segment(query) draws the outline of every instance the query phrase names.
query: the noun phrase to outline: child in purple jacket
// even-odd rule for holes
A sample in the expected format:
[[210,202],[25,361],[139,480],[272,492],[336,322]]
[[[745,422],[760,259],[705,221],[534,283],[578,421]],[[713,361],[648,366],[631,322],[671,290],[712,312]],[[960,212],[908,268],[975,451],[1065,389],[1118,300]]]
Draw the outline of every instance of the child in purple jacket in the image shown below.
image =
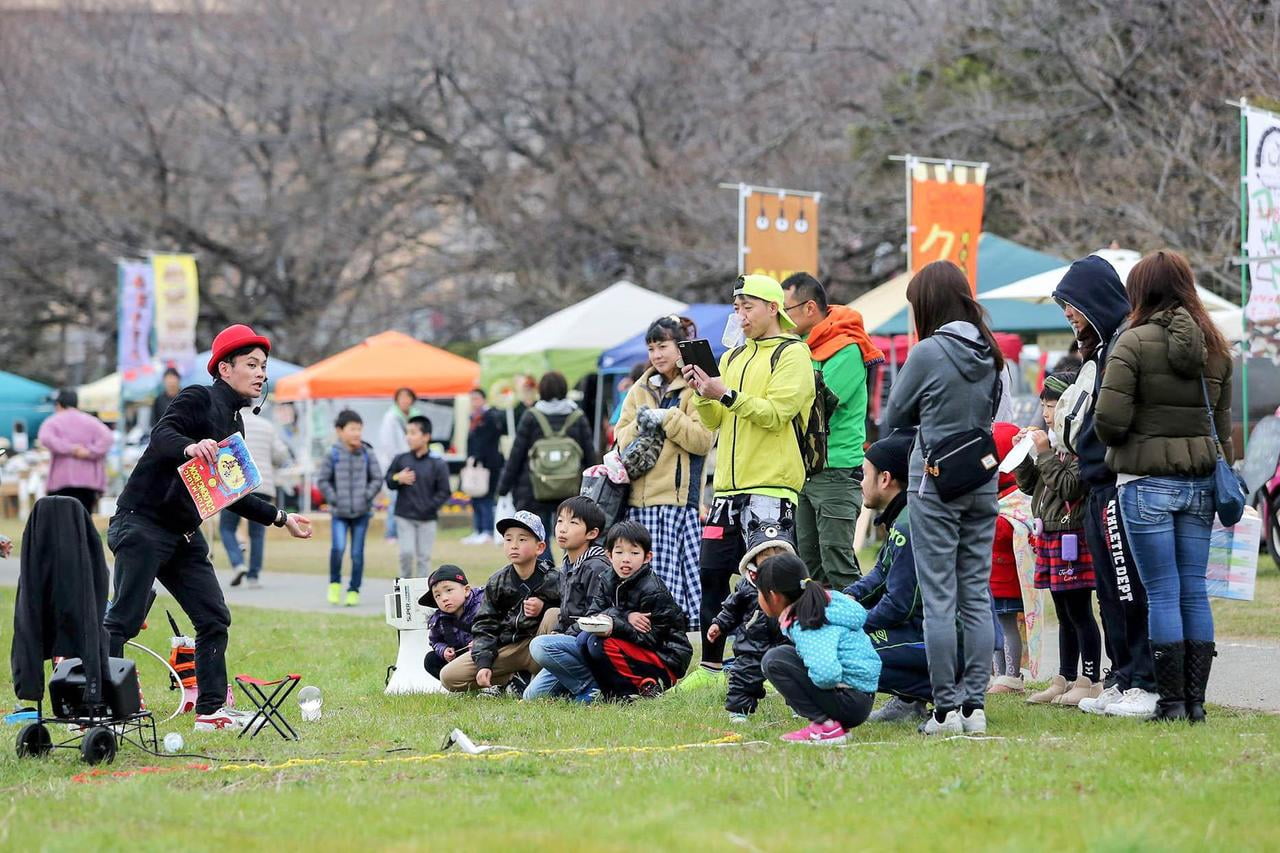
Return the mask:
[[429,591],[419,599],[419,604],[436,609],[429,619],[429,640],[433,648],[425,657],[424,666],[428,673],[438,679],[444,665],[469,650],[472,639],[472,625],[484,599],[484,587],[472,588],[462,570],[454,565],[443,565],[431,574],[429,581]]

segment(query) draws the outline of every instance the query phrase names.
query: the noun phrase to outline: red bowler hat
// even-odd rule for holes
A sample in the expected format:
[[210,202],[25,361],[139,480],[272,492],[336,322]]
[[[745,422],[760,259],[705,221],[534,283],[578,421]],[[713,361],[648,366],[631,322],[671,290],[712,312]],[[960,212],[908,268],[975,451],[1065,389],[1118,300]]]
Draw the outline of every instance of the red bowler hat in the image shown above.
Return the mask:
[[260,347],[269,355],[271,348],[269,340],[265,337],[258,334],[249,326],[242,324],[235,324],[224,329],[215,337],[212,346],[210,359],[207,366],[210,376],[217,377],[217,364],[229,354],[246,346],[255,346]]

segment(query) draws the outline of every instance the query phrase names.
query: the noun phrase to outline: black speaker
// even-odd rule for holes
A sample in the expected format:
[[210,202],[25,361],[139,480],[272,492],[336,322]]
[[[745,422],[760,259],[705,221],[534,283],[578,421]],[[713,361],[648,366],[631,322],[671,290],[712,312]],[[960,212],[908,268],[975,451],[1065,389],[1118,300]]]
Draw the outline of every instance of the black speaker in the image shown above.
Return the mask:
[[[86,677],[83,664],[80,658],[67,658],[58,663],[49,681],[49,695],[54,714],[61,718],[78,718],[87,716],[96,709],[85,706],[84,699]],[[140,691],[135,664],[133,660],[111,657],[108,666],[108,677],[103,689],[103,701],[107,705],[110,718],[118,720],[132,716],[141,710]]]

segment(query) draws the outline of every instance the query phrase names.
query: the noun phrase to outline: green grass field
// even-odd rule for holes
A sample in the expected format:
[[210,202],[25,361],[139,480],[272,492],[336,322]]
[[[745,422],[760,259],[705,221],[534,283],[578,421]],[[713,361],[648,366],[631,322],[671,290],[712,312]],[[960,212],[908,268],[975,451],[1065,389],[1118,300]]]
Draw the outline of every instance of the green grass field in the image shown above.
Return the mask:
[[[282,848],[345,849],[675,849],[1026,848],[1077,850],[1276,849],[1280,832],[1280,717],[1211,709],[1210,724],[1194,729],[1097,718],[1064,709],[1030,708],[1015,698],[992,697],[990,740],[928,741],[906,726],[862,726],[842,749],[784,745],[776,737],[796,725],[778,697],[768,697],[750,724],[733,730],[716,695],[670,696],[633,705],[574,706],[461,696],[384,697],[383,673],[395,654],[395,637],[380,619],[239,609],[234,616],[230,670],[267,675],[297,671],[324,691],[324,719],[300,725],[296,704],[287,711],[303,738],[289,744],[268,733],[252,741],[190,732],[190,717],[160,728],[183,733],[189,749],[228,760],[193,770],[191,759],[155,758],[127,746],[104,775],[83,777],[87,769],[70,750],[20,762],[8,747],[0,755],[0,785],[8,805],[0,813],[0,848],[17,850]],[[443,737],[456,725],[477,741],[549,752],[500,757],[435,756]],[[171,708],[158,665],[142,662],[139,668],[153,706]],[[141,639],[162,649],[169,633],[156,623]],[[747,745],[669,749],[736,736]],[[3,590],[0,618],[10,619],[13,593]],[[135,773],[147,766],[170,772]]]

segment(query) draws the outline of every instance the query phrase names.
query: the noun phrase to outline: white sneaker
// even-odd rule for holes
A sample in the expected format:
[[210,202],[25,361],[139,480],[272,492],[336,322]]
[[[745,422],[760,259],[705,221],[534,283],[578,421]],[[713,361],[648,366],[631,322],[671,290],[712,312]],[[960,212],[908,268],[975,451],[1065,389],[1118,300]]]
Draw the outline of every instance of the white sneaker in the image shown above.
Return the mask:
[[[247,728],[254,714],[223,707],[215,712],[208,714],[196,714],[194,726],[194,731],[234,731],[238,732]],[[265,717],[259,717],[254,726],[255,730],[261,729],[266,722]]]
[[933,712],[917,730],[924,735],[943,735],[947,736],[963,734],[965,731],[960,710],[952,710],[947,713],[943,721],[939,723]]
[[473,533],[460,539],[460,544],[467,545],[473,545],[480,544],[487,538],[483,534]]
[[261,589],[261,584],[260,579],[255,577],[248,577],[245,582],[247,589]]
[[1081,711],[1092,714],[1101,715],[1106,714],[1107,710],[1111,705],[1120,701],[1124,694],[1118,687],[1112,686],[1103,690],[1097,698],[1086,698],[1081,700],[1078,706]]
[[984,709],[979,708],[974,710],[969,716],[965,716],[962,711],[960,715],[963,732],[967,734],[985,734],[987,730],[987,721]]
[[1109,716],[1117,716],[1144,719],[1154,718],[1159,694],[1147,691],[1140,688],[1132,688],[1124,692],[1122,700],[1108,706],[1105,713]]

